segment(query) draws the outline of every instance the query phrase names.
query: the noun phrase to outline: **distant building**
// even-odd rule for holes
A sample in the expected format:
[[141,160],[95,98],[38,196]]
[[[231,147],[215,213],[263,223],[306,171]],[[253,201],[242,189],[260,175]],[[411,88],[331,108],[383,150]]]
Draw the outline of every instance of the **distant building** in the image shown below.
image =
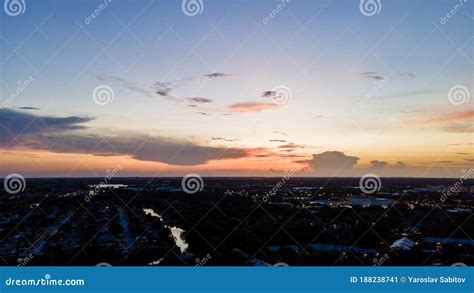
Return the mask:
[[408,190],[406,190],[406,192],[411,193],[423,192],[427,192],[434,193],[439,192],[438,188],[434,187],[418,187]]
[[395,241],[394,242],[390,247],[390,248],[395,249],[408,250],[410,250],[415,246],[415,242],[412,240],[406,237],[403,237]]
[[99,184],[89,185],[89,188],[100,189],[119,189],[128,187],[128,185],[120,184],[104,184],[103,183]]

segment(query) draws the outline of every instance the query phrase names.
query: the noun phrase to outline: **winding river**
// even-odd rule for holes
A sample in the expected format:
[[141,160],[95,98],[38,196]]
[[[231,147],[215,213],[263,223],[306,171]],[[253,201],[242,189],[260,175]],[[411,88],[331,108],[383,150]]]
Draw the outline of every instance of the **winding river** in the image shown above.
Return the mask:
[[[165,228],[170,229],[173,238],[177,247],[180,249],[181,253],[183,253],[188,249],[189,245],[185,240],[183,237],[184,230],[175,226],[164,225]],[[163,219],[160,214],[156,213],[153,209],[143,209],[144,213],[151,216],[159,218],[162,223]]]

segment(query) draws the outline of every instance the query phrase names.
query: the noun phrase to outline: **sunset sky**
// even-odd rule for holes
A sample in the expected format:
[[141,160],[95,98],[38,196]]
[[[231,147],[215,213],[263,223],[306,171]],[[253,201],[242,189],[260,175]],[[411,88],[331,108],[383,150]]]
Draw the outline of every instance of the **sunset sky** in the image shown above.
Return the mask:
[[[359,176],[373,172],[380,176],[459,177],[462,171],[473,167],[474,127],[473,67],[474,57],[473,1],[464,2],[446,21],[441,21],[459,1],[416,1],[381,0],[380,12],[370,17],[362,14],[358,1],[203,1],[202,13],[189,17],[182,9],[181,1],[125,1],[113,0],[102,7],[94,18],[89,17],[104,1],[26,1],[26,11],[17,17],[0,12],[0,178],[16,172],[28,177],[102,176],[119,165],[123,168],[119,176],[179,176],[192,172],[207,176],[279,176],[288,170],[298,168],[297,176]],[[114,91],[109,99],[96,101],[103,88]]]

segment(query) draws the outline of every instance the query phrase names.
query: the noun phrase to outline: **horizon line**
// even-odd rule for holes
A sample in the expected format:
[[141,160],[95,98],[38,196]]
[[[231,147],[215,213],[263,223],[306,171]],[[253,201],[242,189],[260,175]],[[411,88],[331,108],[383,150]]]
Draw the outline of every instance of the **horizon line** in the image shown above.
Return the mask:
[[[62,177],[58,176],[46,177],[23,177],[26,179],[77,179],[88,178],[92,179],[97,178],[103,178],[107,176],[107,175],[103,176],[86,176]],[[306,178],[329,179],[355,179],[362,178],[364,175],[360,176],[336,176],[332,177],[328,176],[293,176],[289,178]],[[411,177],[389,176],[379,176],[379,178],[392,179],[460,179],[461,177]],[[278,178],[285,177],[284,173],[282,176],[216,176],[212,175],[206,176],[200,176],[203,178]],[[181,176],[113,176],[113,178],[120,178],[124,179],[131,178],[181,178],[187,175]],[[474,178],[466,178],[465,180],[474,180]],[[5,180],[7,177],[0,177],[1,180]]]

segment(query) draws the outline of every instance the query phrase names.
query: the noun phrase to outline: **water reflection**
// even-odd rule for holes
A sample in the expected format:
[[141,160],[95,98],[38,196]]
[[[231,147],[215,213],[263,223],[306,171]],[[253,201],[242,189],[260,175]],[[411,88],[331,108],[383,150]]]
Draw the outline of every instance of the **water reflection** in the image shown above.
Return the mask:
[[123,231],[123,236],[125,241],[125,245],[126,251],[130,250],[134,250],[135,246],[134,243],[134,239],[131,234],[129,227],[129,220],[125,212],[124,207],[123,209],[122,207],[118,209],[119,213],[119,222],[122,227]]
[[[185,240],[183,237],[183,235],[185,231],[182,229],[178,227],[174,226],[164,225],[165,228],[170,229],[173,238],[177,247],[180,249],[181,253],[183,253],[188,249],[189,245]],[[156,213],[153,209],[143,209],[144,213],[148,215],[159,218],[162,223],[163,219],[160,214]]]

